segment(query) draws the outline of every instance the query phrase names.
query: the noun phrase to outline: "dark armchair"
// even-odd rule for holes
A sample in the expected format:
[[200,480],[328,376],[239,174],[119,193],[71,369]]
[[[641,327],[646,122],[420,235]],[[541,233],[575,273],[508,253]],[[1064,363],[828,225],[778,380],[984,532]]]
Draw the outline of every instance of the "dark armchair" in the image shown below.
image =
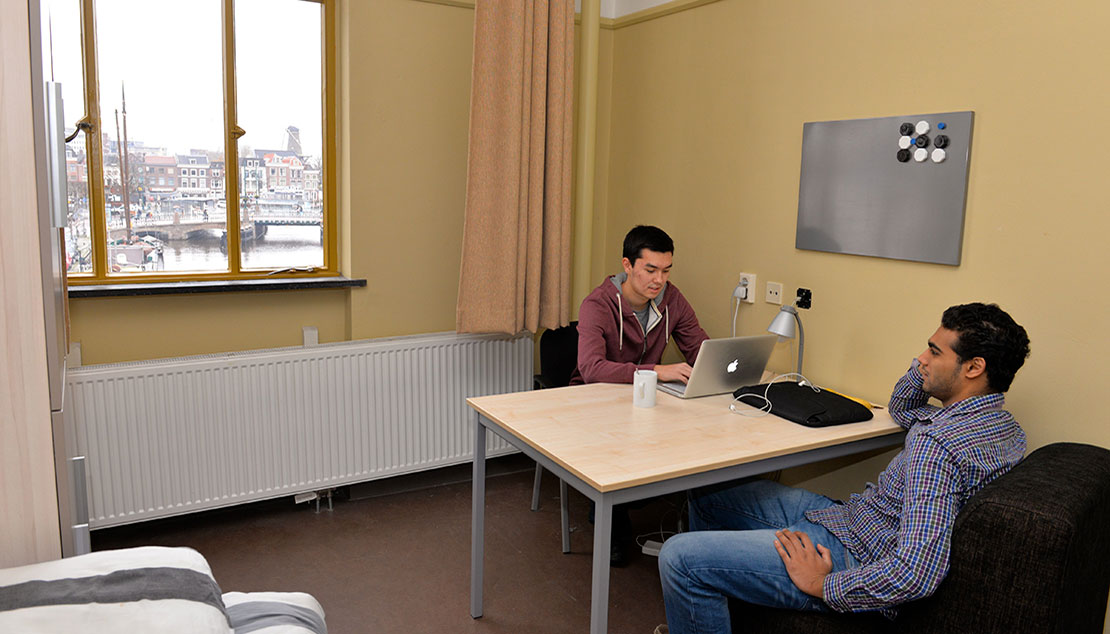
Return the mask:
[[768,609],[734,601],[730,603],[734,632],[821,634],[859,634],[864,632],[1010,634],[1020,633],[1095,634],[1102,633],[1110,583],[1110,450],[1090,445],[1059,443],[1037,449],[1008,473],[993,481],[969,501],[954,522],[949,573],[933,596],[902,606],[897,620],[892,622],[875,614],[818,614]]

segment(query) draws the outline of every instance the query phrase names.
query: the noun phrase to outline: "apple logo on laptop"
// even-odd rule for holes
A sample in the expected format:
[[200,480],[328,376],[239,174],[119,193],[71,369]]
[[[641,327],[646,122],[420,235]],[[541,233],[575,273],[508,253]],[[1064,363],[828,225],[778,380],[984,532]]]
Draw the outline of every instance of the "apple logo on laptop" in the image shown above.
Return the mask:
[[728,364],[727,369],[727,373],[731,373],[735,372],[738,366],[738,358]]

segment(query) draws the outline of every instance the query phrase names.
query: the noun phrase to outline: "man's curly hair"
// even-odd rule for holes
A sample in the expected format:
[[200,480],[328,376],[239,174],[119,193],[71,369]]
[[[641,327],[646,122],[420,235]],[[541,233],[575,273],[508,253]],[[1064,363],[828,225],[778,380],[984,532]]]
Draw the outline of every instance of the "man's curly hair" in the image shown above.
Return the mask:
[[998,392],[1007,392],[1016,373],[1030,354],[1029,339],[1024,328],[995,304],[970,303],[950,307],[943,313],[941,326],[958,334],[958,340],[953,349],[962,362],[981,356],[986,361],[986,371],[990,388]]

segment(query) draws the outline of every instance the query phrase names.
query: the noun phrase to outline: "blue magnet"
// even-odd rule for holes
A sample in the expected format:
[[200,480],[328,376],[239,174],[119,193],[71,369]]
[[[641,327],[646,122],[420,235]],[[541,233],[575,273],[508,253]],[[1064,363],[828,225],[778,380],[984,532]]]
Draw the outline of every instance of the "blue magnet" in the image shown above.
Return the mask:
[[937,125],[938,129],[940,129],[942,130],[946,128],[946,123],[942,122],[939,122]]

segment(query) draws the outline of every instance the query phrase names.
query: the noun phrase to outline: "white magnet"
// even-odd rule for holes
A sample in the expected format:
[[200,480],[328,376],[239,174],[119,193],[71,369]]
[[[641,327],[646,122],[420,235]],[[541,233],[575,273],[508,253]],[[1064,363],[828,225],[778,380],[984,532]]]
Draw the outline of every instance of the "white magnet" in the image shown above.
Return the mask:
[[914,153],[914,157],[915,161],[919,162],[923,162],[928,159],[929,154],[927,150],[923,148],[918,148]]
[[898,143],[899,148],[904,149],[908,149],[912,143],[911,137],[907,136],[900,136]]
[[919,135],[927,134],[930,130],[930,125],[927,121],[923,120],[916,123],[915,132]]
[[937,148],[932,151],[931,157],[933,162],[938,163],[943,162],[946,158],[946,151],[943,149]]

